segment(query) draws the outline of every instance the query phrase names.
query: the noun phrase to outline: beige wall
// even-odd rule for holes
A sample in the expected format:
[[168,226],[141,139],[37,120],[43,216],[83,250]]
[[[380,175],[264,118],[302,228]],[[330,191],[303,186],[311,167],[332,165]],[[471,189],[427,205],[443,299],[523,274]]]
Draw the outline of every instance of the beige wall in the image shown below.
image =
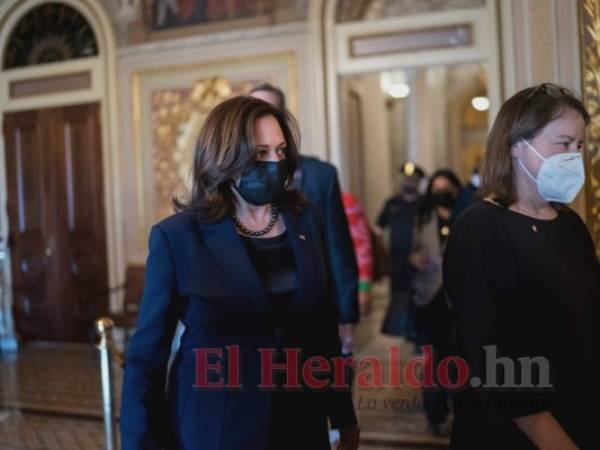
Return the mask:
[[360,96],[362,109],[364,146],[363,151],[365,190],[364,205],[371,223],[375,222],[377,215],[385,200],[393,190],[393,166],[390,154],[390,136],[388,124],[388,117],[387,100],[380,88],[379,73],[371,73],[354,76],[348,82],[352,90]]
[[448,165],[447,139],[447,96],[446,81],[447,67],[442,66],[418,69],[412,73],[410,84],[411,92],[408,98],[408,156],[410,160],[416,163],[429,173]]

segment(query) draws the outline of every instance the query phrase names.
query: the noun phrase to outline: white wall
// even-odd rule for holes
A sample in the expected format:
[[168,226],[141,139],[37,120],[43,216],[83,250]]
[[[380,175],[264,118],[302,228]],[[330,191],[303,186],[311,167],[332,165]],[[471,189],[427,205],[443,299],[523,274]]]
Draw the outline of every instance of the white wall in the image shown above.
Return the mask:
[[388,121],[389,117],[386,102],[386,95],[381,91],[379,77],[379,73],[370,73],[353,77],[349,83],[353,91],[357,93],[361,99],[364,143],[363,150],[364,154],[363,159],[364,163],[365,195],[364,206],[371,223],[375,222],[378,213],[389,194],[393,189],[393,174],[394,170],[390,153],[390,134]]

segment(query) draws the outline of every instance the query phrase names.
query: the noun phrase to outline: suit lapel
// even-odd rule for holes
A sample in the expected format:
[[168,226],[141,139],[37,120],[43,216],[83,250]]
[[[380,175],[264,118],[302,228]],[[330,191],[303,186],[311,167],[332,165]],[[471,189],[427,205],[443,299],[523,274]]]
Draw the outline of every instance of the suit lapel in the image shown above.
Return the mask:
[[[267,292],[254,267],[249,257],[245,246],[236,230],[232,220],[227,217],[221,221],[213,224],[199,224],[200,230],[204,237],[204,244],[213,257],[217,264],[240,293],[255,303],[260,310],[266,313],[268,308]],[[290,311],[295,312],[300,311],[307,307],[314,296],[316,279],[315,272],[314,244],[311,240],[309,227],[302,221],[289,212],[283,211],[282,216],[285,224],[295,261],[297,273],[297,287],[296,292],[290,304]]]
[[295,312],[304,309],[313,298],[314,285],[315,281],[314,270],[314,266],[313,243],[307,225],[302,221],[289,212],[285,211],[282,214],[286,227],[289,241],[291,245],[296,265],[297,275],[297,289],[290,305],[290,311]]
[[200,224],[201,231],[204,236],[204,244],[213,257],[217,264],[240,293],[255,303],[260,310],[266,312],[268,304],[266,291],[251,261],[246,248],[231,219],[227,217],[215,224]]

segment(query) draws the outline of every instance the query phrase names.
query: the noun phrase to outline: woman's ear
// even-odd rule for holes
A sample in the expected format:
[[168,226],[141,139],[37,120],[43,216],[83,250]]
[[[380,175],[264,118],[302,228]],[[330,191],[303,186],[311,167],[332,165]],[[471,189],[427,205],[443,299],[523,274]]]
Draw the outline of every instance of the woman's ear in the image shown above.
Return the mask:
[[511,157],[519,159],[522,158],[523,151],[523,147],[525,146],[524,142],[521,140],[511,146]]

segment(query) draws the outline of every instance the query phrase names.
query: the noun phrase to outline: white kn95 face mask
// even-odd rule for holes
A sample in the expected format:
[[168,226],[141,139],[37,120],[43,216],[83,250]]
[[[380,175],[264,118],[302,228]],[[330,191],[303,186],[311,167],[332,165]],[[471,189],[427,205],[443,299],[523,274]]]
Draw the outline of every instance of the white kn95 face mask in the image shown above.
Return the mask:
[[582,154],[571,152],[560,153],[547,158],[543,157],[528,141],[524,140],[524,142],[543,162],[538,171],[537,177],[533,176],[520,159],[518,161],[520,165],[528,176],[537,186],[540,196],[547,201],[552,202],[565,203],[569,203],[573,201],[582,187],[585,181],[585,174]]

